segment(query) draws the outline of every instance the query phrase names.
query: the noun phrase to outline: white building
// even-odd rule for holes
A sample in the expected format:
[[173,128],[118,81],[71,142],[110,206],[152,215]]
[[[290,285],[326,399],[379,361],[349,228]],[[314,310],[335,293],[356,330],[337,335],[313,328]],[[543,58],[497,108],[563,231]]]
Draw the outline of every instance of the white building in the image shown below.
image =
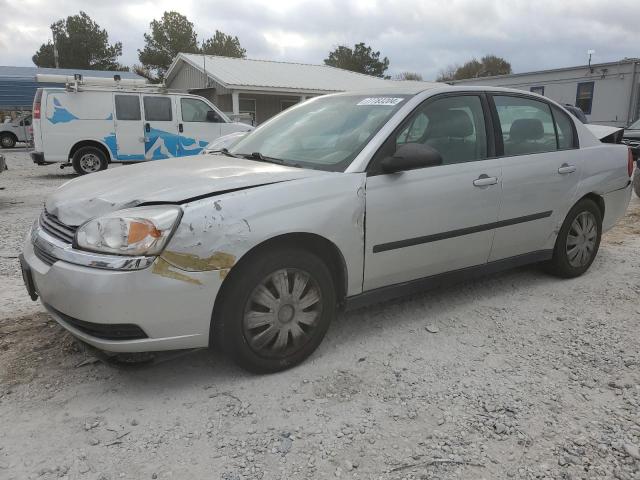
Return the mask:
[[[314,96],[344,91],[374,88],[383,88],[393,81],[323,65],[308,64],[224,57],[198,54],[188,54],[180,53],[169,68],[165,78],[165,83],[169,89],[199,94],[211,100],[222,110],[236,116],[243,114],[249,114],[256,123],[260,123],[298,102]],[[402,84],[418,84],[430,85],[430,82],[415,82],[409,81]]]
[[583,110],[591,123],[625,126],[640,117],[640,59],[635,58],[613,62],[516,74],[460,80],[451,82],[456,85],[472,85],[509,87],[542,94],[560,103],[578,106]]

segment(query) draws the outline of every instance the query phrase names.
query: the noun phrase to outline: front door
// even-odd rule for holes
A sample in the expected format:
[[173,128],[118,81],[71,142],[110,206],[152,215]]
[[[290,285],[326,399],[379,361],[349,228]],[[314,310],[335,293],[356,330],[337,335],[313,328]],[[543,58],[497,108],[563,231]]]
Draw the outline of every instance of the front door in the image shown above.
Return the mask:
[[[366,188],[366,227],[364,291],[459,269],[486,264],[490,252],[499,208],[501,176],[500,159],[488,159],[493,150],[492,140],[486,134],[484,100],[479,96],[474,94],[439,97],[426,100],[386,142],[372,161]],[[398,146],[405,143],[422,143],[436,149],[442,156],[442,165],[390,174],[379,172],[377,165],[381,160],[393,154]]]
[[114,94],[114,109],[115,113],[114,126],[114,137],[110,136],[105,139],[114,159],[121,161],[140,161],[145,160],[145,142],[141,112],[140,98],[140,94]]
[[147,160],[163,159],[177,156],[179,140],[178,129],[173,101],[174,97],[169,95],[153,95],[143,94],[144,120],[145,156]]
[[221,136],[221,127],[223,120],[221,115],[218,122],[208,119],[208,111],[215,111],[211,106],[202,100],[191,97],[180,97],[179,101],[180,105],[180,121],[178,126],[180,135],[179,150],[179,156],[197,155],[211,142]]
[[502,132],[503,154],[502,170],[503,174],[503,189],[499,221],[502,226],[497,229],[490,260],[498,260],[535,252],[543,253],[553,248],[557,231],[573,202],[580,176],[580,156],[571,119],[558,108],[540,100],[520,96],[494,95],[493,99],[499,120],[498,131]]

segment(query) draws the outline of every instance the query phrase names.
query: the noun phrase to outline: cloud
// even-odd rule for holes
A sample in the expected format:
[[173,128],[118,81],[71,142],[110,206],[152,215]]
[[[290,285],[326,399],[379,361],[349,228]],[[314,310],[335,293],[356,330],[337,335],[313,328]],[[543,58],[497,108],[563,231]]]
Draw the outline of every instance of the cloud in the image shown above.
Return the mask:
[[430,79],[446,66],[491,53],[502,56],[511,62],[515,72],[584,64],[587,60],[587,49],[597,50],[593,61],[611,61],[639,55],[634,42],[640,10],[640,2],[633,0],[619,0],[613,9],[610,2],[590,0],[539,1],[461,0],[435,1],[421,0],[245,0],[202,2],[183,0],[177,6],[175,1],[121,0],[99,1],[77,0],[23,0],[16,2],[0,1],[3,14],[0,20],[0,56],[2,63],[14,65],[31,65],[31,57],[38,47],[50,37],[49,25],[58,19],[84,10],[109,33],[111,42],[123,42],[123,63],[131,65],[137,62],[137,49],[143,48],[143,35],[152,19],[160,17],[165,10],[175,9],[188,16],[195,25],[201,39],[209,37],[216,29],[238,36],[249,57],[317,63],[321,63],[331,49],[340,44],[350,45],[363,41],[390,59],[390,72],[415,71]]

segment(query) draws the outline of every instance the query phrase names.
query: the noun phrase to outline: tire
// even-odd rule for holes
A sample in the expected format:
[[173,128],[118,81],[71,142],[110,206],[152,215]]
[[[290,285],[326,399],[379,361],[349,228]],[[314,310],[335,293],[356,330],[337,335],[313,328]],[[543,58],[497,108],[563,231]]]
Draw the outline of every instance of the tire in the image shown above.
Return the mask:
[[259,253],[247,259],[231,271],[220,293],[222,302],[212,320],[212,339],[241,367],[254,373],[272,373],[290,368],[302,362],[319,346],[336,314],[336,294],[332,276],[326,264],[317,256],[304,250],[296,248],[280,248]]
[[[582,199],[572,208],[565,219],[557,238],[552,259],[547,266],[547,270],[554,275],[564,278],[573,278],[581,275],[588,270],[597,255],[602,233],[602,214],[596,203],[589,199]],[[585,226],[586,234],[581,233],[581,226]]]
[[634,173],[633,180],[633,186],[636,196],[640,197],[640,167],[636,166]]
[[0,135],[0,146],[3,148],[11,148],[15,147],[17,140],[17,139],[13,134],[9,133],[4,133]]
[[73,154],[72,163],[74,169],[78,174],[83,175],[104,170],[108,167],[108,160],[104,152],[97,147],[87,146],[79,149]]

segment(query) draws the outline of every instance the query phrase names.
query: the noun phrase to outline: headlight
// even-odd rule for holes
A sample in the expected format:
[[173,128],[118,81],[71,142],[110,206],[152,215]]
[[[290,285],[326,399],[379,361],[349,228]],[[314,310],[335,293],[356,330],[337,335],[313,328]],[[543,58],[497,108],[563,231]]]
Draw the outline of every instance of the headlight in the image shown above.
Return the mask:
[[77,229],[75,243],[78,248],[95,252],[134,256],[141,255],[157,255],[161,252],[171,235],[181,215],[180,208],[172,206],[151,206],[120,210],[107,215],[90,220]]

